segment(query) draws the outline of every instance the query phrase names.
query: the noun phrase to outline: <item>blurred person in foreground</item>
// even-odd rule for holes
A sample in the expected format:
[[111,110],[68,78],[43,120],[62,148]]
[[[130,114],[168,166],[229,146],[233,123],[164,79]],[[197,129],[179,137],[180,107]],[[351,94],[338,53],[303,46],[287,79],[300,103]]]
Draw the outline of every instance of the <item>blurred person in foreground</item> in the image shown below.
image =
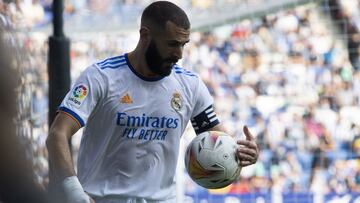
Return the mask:
[[31,146],[25,145],[22,139],[26,139],[16,133],[15,117],[18,112],[17,108],[16,99],[17,97],[16,88],[19,84],[20,76],[16,70],[16,62],[15,51],[7,44],[5,42],[3,35],[3,31],[0,27],[0,50],[5,50],[0,53],[0,125],[0,164],[0,203],[46,203],[46,198],[45,193],[42,187],[37,183],[31,158],[33,157],[26,153],[26,148]]
[[[197,134],[211,130],[224,131],[213,109],[213,99],[208,90],[197,74],[184,69],[175,63],[182,58],[183,48],[189,42],[190,28],[190,23],[184,11],[173,3],[165,1],[159,1],[151,4],[143,11],[141,19],[140,38],[136,48],[132,52],[102,60],[92,65],[85,70],[75,83],[72,89],[66,96],[61,104],[57,115],[50,129],[47,145],[55,177],[64,190],[68,202],[74,203],[83,202],[112,203],[145,202],[169,203],[176,202],[175,189],[175,172],[179,151],[180,139],[190,119]],[[236,152],[242,167],[254,164],[258,157],[258,148],[254,137],[245,125],[244,132],[247,139],[237,141],[239,146]],[[85,126],[79,153],[77,175],[75,172],[69,148],[68,141],[74,133]]]

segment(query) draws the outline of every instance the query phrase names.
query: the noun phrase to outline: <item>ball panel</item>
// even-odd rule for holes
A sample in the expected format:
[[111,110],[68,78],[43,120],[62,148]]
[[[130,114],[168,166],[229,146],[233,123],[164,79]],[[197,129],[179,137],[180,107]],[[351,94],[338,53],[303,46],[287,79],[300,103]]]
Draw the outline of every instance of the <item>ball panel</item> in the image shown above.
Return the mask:
[[198,184],[206,188],[213,189],[221,188],[227,186],[233,182],[239,177],[241,169],[239,166],[239,161],[235,153],[237,145],[234,139],[223,132],[213,131],[209,131],[200,134],[192,140],[187,149],[185,159],[186,168],[191,178]]
[[192,175],[190,176],[194,179],[200,179],[210,177],[215,177],[219,175],[220,174],[218,170],[209,170],[204,168],[198,161],[195,155],[197,153],[192,149],[190,149],[189,152],[189,163],[187,169],[188,167],[188,173]]

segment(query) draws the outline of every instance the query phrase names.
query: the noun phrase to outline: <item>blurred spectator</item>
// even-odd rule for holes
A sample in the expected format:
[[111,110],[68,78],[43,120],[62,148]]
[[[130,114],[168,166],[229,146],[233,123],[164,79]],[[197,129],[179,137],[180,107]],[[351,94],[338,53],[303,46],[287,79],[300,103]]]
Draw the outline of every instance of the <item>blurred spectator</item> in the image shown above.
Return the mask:
[[351,147],[352,151],[356,157],[360,157],[360,134],[357,134],[354,138],[351,144],[353,145]]
[[0,50],[7,50],[0,53],[0,67],[2,67],[0,71],[0,97],[2,98],[0,102],[0,128],[1,132],[0,137],[0,160],[1,164],[0,177],[0,202],[5,203],[20,203],[24,202],[35,203],[39,203],[46,202],[46,197],[44,189],[36,180],[35,172],[32,166],[32,161],[33,157],[27,153],[27,149],[32,148],[31,144],[26,143],[27,138],[22,135],[20,131],[17,131],[17,127],[15,121],[19,110],[15,104],[17,103],[17,93],[16,91],[20,84],[19,67],[16,67],[17,61],[15,49],[8,44],[4,37],[4,33],[0,28]]
[[346,36],[347,41],[348,55],[350,61],[355,71],[359,71],[360,69],[359,63],[360,45],[360,2],[357,0],[349,0],[345,1],[335,0],[329,0],[328,2],[331,14],[334,20],[339,26],[340,32]]
[[3,0],[0,0],[0,27],[2,30],[5,29],[7,30],[12,28],[13,24],[12,26],[11,16],[9,12],[8,4],[4,3]]

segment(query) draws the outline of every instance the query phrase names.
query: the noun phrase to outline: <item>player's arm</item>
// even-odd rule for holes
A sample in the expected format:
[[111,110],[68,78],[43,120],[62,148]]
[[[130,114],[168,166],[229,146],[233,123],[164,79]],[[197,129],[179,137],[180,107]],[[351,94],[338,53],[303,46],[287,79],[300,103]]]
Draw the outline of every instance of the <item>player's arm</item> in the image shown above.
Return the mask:
[[217,131],[226,132],[226,130],[222,124],[220,123],[215,126],[205,131]]
[[76,203],[88,203],[89,199],[77,177],[70,150],[69,141],[74,134],[82,127],[84,127],[90,115],[93,111],[95,107],[102,97],[104,88],[106,88],[106,84],[103,80],[103,77],[105,77],[96,64],[94,64],[85,69],[80,76],[75,82],[71,90],[67,93],[59,107],[59,110],[50,128],[48,137],[46,142],[49,154],[50,171],[52,176],[53,185],[60,185],[64,192],[67,202]]
[[72,135],[76,133],[80,128],[77,122],[72,118],[66,114],[60,111],[55,118],[51,126],[49,131],[49,135],[46,141],[47,149],[48,147],[49,156],[52,166],[52,171],[54,175],[55,181],[60,181],[68,177],[76,175],[73,163],[69,145],[69,140],[71,139]]
[[61,185],[65,193],[67,201],[73,203],[87,203],[94,202],[84,191],[77,177],[75,172],[69,145],[69,141],[71,138],[81,127],[76,120],[64,112],[60,111],[59,112],[52,123],[46,143],[49,154],[49,158],[52,172],[54,176],[54,181],[61,182]]
[[[197,91],[197,98],[195,107],[195,111],[191,119],[191,122],[195,130],[196,134],[199,134],[206,131],[219,131],[226,132],[226,131],[218,119],[213,106],[213,99],[204,83],[200,79]],[[243,130],[247,140],[238,140],[237,143],[239,146],[237,149],[237,155],[239,158],[241,166],[247,166],[253,164],[257,161],[259,151],[254,137],[246,126],[244,126]]]

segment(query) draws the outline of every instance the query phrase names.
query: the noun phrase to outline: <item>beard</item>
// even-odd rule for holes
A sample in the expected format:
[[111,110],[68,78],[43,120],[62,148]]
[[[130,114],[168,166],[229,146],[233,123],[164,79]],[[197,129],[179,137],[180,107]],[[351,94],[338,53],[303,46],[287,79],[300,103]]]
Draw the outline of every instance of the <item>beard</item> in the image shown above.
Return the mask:
[[154,40],[151,40],[150,44],[147,50],[146,49],[145,56],[146,62],[151,72],[152,72],[163,77],[170,75],[171,71],[172,71],[172,67],[177,61],[177,59],[167,58],[162,58],[158,49],[156,45]]

